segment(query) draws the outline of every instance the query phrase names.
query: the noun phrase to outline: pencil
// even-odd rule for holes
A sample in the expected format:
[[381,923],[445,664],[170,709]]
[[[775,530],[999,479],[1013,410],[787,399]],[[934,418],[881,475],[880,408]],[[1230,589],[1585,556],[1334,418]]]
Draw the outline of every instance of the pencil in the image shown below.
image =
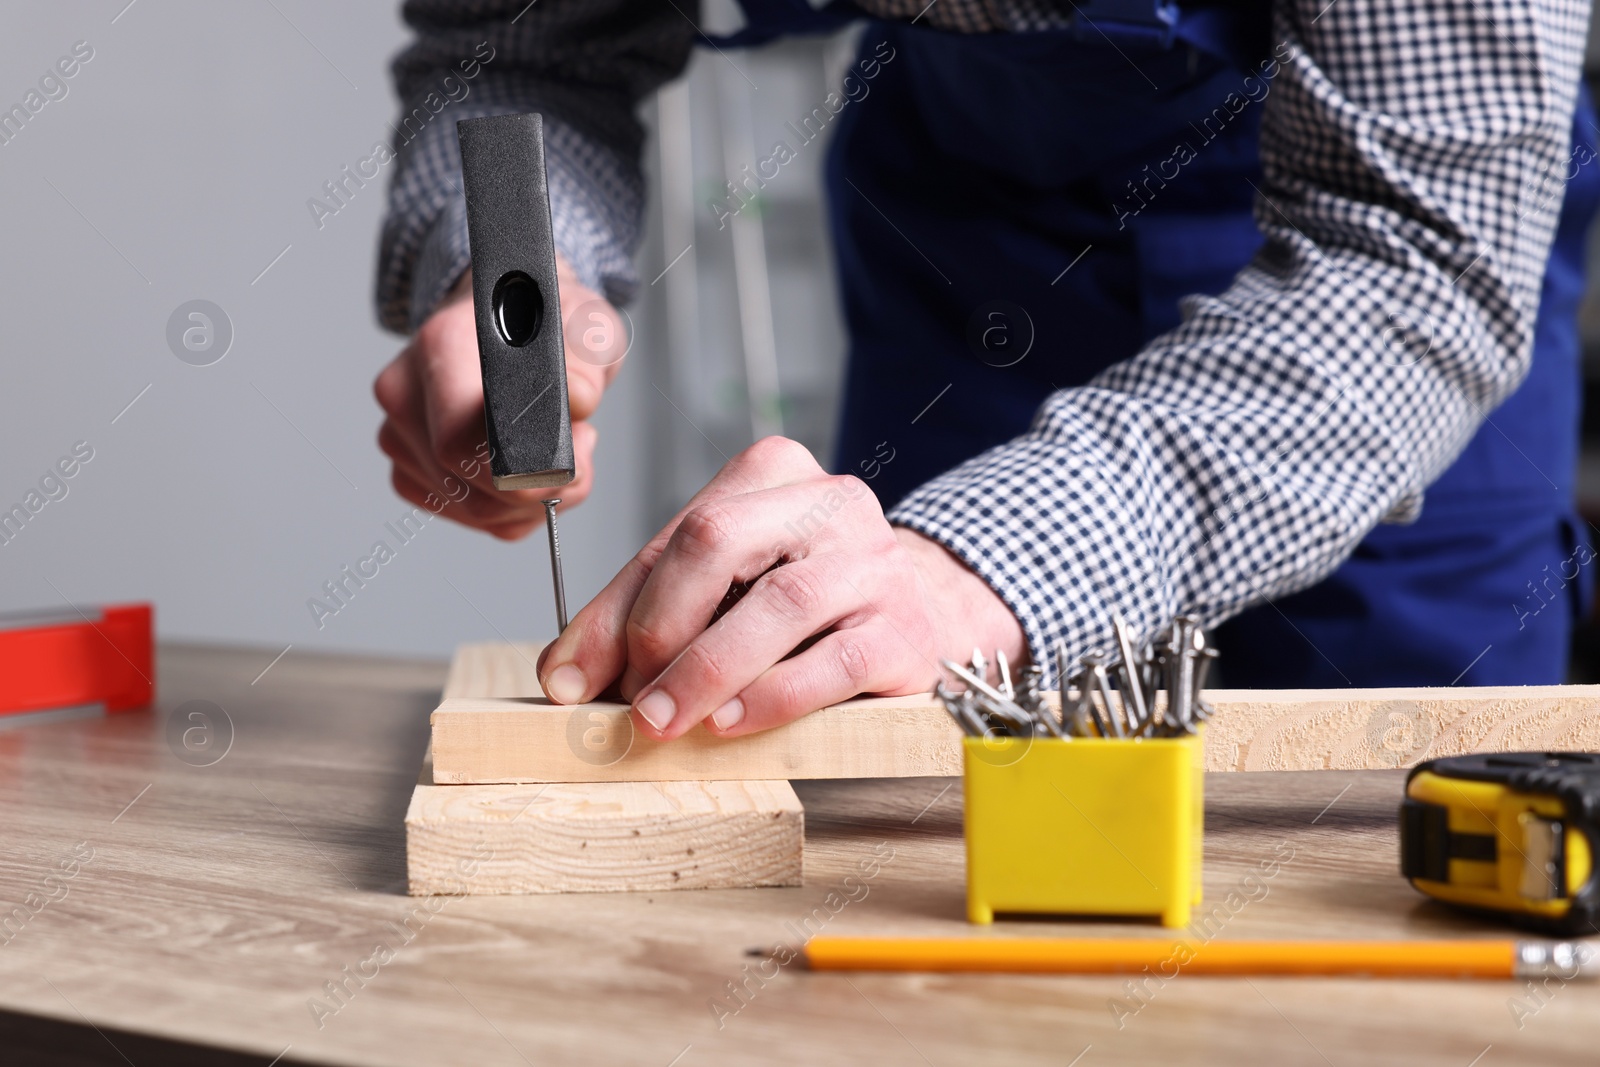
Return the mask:
[[906,939],[830,937],[817,936],[805,945],[805,961],[812,970],[1098,974],[1149,970],[1168,978],[1178,973],[1220,975],[1364,975],[1380,977],[1506,978],[1556,974],[1563,978],[1596,977],[1600,966],[1593,944],[1539,940],[1283,941],[1225,941],[1204,943],[1148,938],[1127,939],[981,938]]

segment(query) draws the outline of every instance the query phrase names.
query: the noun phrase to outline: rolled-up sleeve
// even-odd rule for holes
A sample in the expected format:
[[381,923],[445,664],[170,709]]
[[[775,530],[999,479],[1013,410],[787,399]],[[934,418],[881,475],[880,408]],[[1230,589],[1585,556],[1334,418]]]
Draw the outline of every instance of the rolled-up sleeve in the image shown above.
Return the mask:
[[1587,15],[1583,3],[1527,0],[1386,4],[1364,0],[1279,0],[1274,9],[1274,88],[1264,104],[1261,152],[1264,175],[1254,210],[1266,244],[1223,294],[1185,300],[1182,325],[1084,386],[1054,393],[1024,436],[981,455],[916,490],[890,517],[945,544],[986,579],[1020,619],[1038,663],[1061,641],[1072,656],[1108,643],[1107,614],[1116,611],[1147,632],[1181,611],[1214,623],[1255,603],[1308,586],[1331,572],[1378,522],[1414,519],[1426,488],[1461,451],[1488,413],[1518,386],[1528,368],[1542,276],[1560,204],[1558,176],[1565,173]]

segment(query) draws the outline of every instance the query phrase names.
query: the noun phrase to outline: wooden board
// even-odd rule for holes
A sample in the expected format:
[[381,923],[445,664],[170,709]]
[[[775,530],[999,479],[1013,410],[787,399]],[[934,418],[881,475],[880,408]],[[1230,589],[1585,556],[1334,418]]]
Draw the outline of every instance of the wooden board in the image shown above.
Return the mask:
[[412,895],[499,894],[780,886],[802,884],[803,810],[789,783],[781,781],[417,786],[406,815],[409,891]]
[[1218,710],[1206,733],[1206,766],[1208,770],[1388,769],[1412,766],[1426,759],[1476,752],[1543,750],[1600,751],[1600,685],[1503,687],[1252,691],[1218,691],[1210,697]]
[[[942,708],[926,695],[853,700],[824,709],[777,729],[725,740],[699,729],[664,745],[635,734],[624,704],[553,705],[538,694],[536,679],[516,695],[458,696],[445,700],[431,717],[436,783],[590,782],[951,776],[961,773],[960,734]],[[1386,769],[1413,765],[1423,759],[1469,752],[1548,748],[1600,751],[1600,686],[1544,687],[1211,691],[1206,695],[1217,711],[1206,733],[1207,770]],[[472,650],[472,672],[483,677],[509,677],[515,661],[532,660],[531,646],[485,645]]]
[[560,707],[540,697],[464,698],[443,701],[432,717],[436,783],[658,781],[953,776],[961,771],[959,735],[947,714],[924,697],[862,699],[823,709],[776,729],[726,740],[699,729],[669,743],[658,743],[635,733],[627,706],[610,702]]
[[[788,886],[802,883],[804,828],[802,807],[788,781],[694,781],[519,785],[435,785],[429,756],[406,813],[408,889],[412,895],[503,894]],[[537,691],[536,646],[474,645],[459,650],[445,685],[446,696],[488,696]]]

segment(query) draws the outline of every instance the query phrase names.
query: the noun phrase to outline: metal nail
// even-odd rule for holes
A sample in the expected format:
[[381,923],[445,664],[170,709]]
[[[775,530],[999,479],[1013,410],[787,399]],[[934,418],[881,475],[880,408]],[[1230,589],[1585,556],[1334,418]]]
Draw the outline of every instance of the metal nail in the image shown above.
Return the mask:
[[568,620],[562,567],[556,521],[556,506],[561,502],[559,498],[550,498],[542,501],[546,511],[549,547],[553,578],[555,606],[558,624],[558,635],[567,628]]
[[1111,725],[1111,733],[1106,735],[1125,739],[1128,735],[1128,731],[1118,713],[1118,701],[1113,698],[1111,683],[1107,673],[1104,653],[1095,652],[1083,656],[1083,663],[1088,673],[1087,681],[1094,691],[1098,693],[1105,705],[1106,717]]
[[967,723],[970,735],[980,737],[989,735],[994,730],[989,723],[980,712],[970,692],[962,692],[958,698],[958,709]]
[[1125,683],[1123,698],[1126,703],[1131,703],[1131,712],[1137,730],[1148,724],[1149,714],[1142,689],[1141,669],[1132,638],[1124,622],[1119,615],[1113,614],[1111,620],[1114,633],[1120,651],[1122,679]]
[[971,727],[960,712],[957,704],[958,694],[947,688],[941,679],[934,687],[933,694],[939,701],[964,734],[971,735]]
[[941,659],[941,665],[949,672],[968,684],[969,692],[980,708],[1008,725],[1020,730],[1031,730],[1032,717],[1008,698],[973,673],[949,660]]
[[1035,662],[1022,670],[1013,699],[1015,703],[1033,719],[1036,727],[1042,727],[1044,731],[1055,737],[1063,737],[1060,725],[1053,712],[1044,701],[1042,687],[1044,670]]
[[1071,706],[1063,705],[1063,716],[1075,735],[1087,738],[1109,736],[1108,732],[1104,726],[1089,694],[1087,674],[1080,674],[1074,678],[1075,688]]
[[1214,712],[1212,706],[1203,699],[1202,695],[1205,685],[1206,676],[1212,663],[1218,658],[1219,652],[1216,648],[1207,647],[1202,650],[1196,669],[1194,700],[1195,715],[1202,721],[1208,720]]
[[1094,736],[1091,719],[1084,704],[1085,688],[1080,684],[1076,684],[1077,697],[1069,697],[1075,686],[1074,676],[1067,670],[1067,655],[1065,642],[1058,642],[1056,648],[1057,686],[1060,702],[1060,716],[1063,729],[1074,736],[1083,737]]

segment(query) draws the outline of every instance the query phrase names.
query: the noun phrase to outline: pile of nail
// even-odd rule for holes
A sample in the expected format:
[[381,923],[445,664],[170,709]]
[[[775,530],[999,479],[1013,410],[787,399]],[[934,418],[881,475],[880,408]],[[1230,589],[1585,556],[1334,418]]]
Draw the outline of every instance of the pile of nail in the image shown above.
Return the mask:
[[1025,668],[1014,686],[1005,654],[995,652],[997,682],[990,684],[987,661],[976,648],[969,667],[941,659],[943,668],[966,687],[956,691],[940,680],[933,691],[960,728],[969,736],[1138,739],[1192,735],[1214,710],[1201,698],[1206,675],[1217,655],[1194,616],[1179,616],[1144,642],[1136,641],[1121,618],[1112,616],[1116,652],[1093,651],[1082,656],[1077,671],[1069,671],[1064,645],[1057,648],[1058,679],[1062,692],[1060,716],[1046,703],[1042,689],[1043,669],[1036,664]]

